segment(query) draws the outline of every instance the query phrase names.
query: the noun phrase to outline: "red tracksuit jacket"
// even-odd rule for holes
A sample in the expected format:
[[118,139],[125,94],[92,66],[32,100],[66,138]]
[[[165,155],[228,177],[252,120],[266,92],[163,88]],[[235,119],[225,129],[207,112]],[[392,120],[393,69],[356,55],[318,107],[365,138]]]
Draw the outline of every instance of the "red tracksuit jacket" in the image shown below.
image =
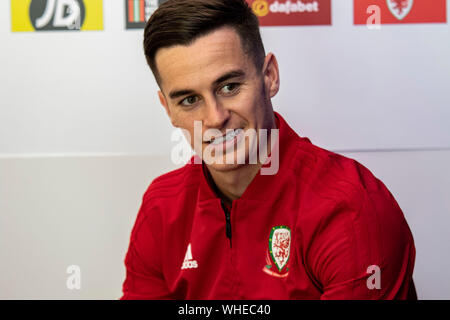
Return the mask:
[[156,178],[146,192],[131,235],[129,247],[125,260],[126,270],[122,299],[398,299],[417,298],[412,278],[415,256],[415,248],[412,235],[399,206],[384,184],[372,175],[370,171],[356,161],[314,146],[309,139],[299,137],[276,112],[279,134],[280,166],[276,175],[257,174],[241,197],[233,202],[229,211],[210,186],[202,164],[189,163],[183,167]]

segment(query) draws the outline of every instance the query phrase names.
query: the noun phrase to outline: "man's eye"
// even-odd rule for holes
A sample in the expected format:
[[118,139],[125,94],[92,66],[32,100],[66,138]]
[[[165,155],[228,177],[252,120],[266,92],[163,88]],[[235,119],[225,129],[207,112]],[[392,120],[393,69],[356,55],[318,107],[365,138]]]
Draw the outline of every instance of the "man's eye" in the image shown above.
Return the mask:
[[184,99],[180,102],[180,105],[185,106],[190,106],[194,104],[198,101],[198,97],[196,96],[190,96]]
[[237,83],[231,83],[226,85],[221,88],[221,92],[226,95],[232,94],[236,92],[238,90],[239,86],[239,84]]

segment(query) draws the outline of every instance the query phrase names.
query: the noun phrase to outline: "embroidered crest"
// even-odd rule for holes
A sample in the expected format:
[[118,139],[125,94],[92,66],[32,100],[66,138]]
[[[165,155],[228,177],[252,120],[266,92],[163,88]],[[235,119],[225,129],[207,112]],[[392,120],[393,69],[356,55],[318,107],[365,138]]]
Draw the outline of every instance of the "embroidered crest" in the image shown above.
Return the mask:
[[278,277],[285,277],[288,275],[289,269],[287,266],[289,259],[290,255],[291,237],[291,231],[289,227],[285,226],[277,226],[272,228],[269,238],[269,246],[266,258],[267,265],[263,268],[263,271],[270,275]]
[[392,14],[399,20],[401,20],[406,17],[409,13],[413,5],[413,0],[386,0],[389,9]]

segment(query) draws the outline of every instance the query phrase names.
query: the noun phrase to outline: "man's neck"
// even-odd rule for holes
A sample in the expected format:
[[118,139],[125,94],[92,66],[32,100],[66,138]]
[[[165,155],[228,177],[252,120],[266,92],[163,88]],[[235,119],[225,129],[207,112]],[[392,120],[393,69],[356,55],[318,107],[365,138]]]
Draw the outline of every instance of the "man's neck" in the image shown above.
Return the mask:
[[206,173],[209,177],[209,181],[211,186],[219,197],[228,204],[231,205],[232,201],[241,197],[251,182],[257,174],[261,167],[261,164],[249,164],[230,171],[217,171],[206,168]]
[[[231,205],[232,201],[240,198],[255,177],[262,166],[262,164],[259,160],[257,164],[247,164],[239,167],[234,170],[226,171],[217,171],[205,165],[205,173],[211,186],[219,197],[228,204]],[[271,135],[269,132],[268,137],[267,148],[269,154],[271,151]],[[278,128],[277,121],[274,115],[270,128]]]

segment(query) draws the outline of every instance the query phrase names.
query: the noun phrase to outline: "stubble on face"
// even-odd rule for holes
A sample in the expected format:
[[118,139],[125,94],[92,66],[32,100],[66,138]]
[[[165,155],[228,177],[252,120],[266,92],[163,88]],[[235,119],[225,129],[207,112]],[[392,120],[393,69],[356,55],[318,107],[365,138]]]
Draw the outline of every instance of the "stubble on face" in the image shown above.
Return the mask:
[[[194,138],[194,121],[202,121],[202,131],[204,132],[209,129],[216,129],[225,134],[226,130],[237,129],[249,130],[272,129],[274,123],[272,106],[267,99],[265,85],[262,77],[262,73],[257,71],[251,57],[244,53],[238,34],[232,28],[221,28],[198,39],[188,46],[176,46],[159,50],[156,57],[156,61],[161,79],[161,87],[166,105],[166,110],[174,126],[179,127],[189,133],[190,137]],[[240,82],[239,92],[232,96],[224,96],[217,93],[221,86],[233,81]],[[214,164],[209,166],[212,170],[221,171],[234,170],[243,165],[237,163],[236,153],[234,164]],[[190,95],[198,97],[198,102],[195,106],[187,108],[180,106],[179,101]],[[218,79],[233,71],[242,71],[245,76],[220,83],[216,83]],[[211,143],[201,138],[202,154]],[[248,163],[249,151],[246,145],[246,163]],[[191,138],[190,145],[194,149],[195,141]],[[176,98],[172,97],[174,92],[178,94]]]

